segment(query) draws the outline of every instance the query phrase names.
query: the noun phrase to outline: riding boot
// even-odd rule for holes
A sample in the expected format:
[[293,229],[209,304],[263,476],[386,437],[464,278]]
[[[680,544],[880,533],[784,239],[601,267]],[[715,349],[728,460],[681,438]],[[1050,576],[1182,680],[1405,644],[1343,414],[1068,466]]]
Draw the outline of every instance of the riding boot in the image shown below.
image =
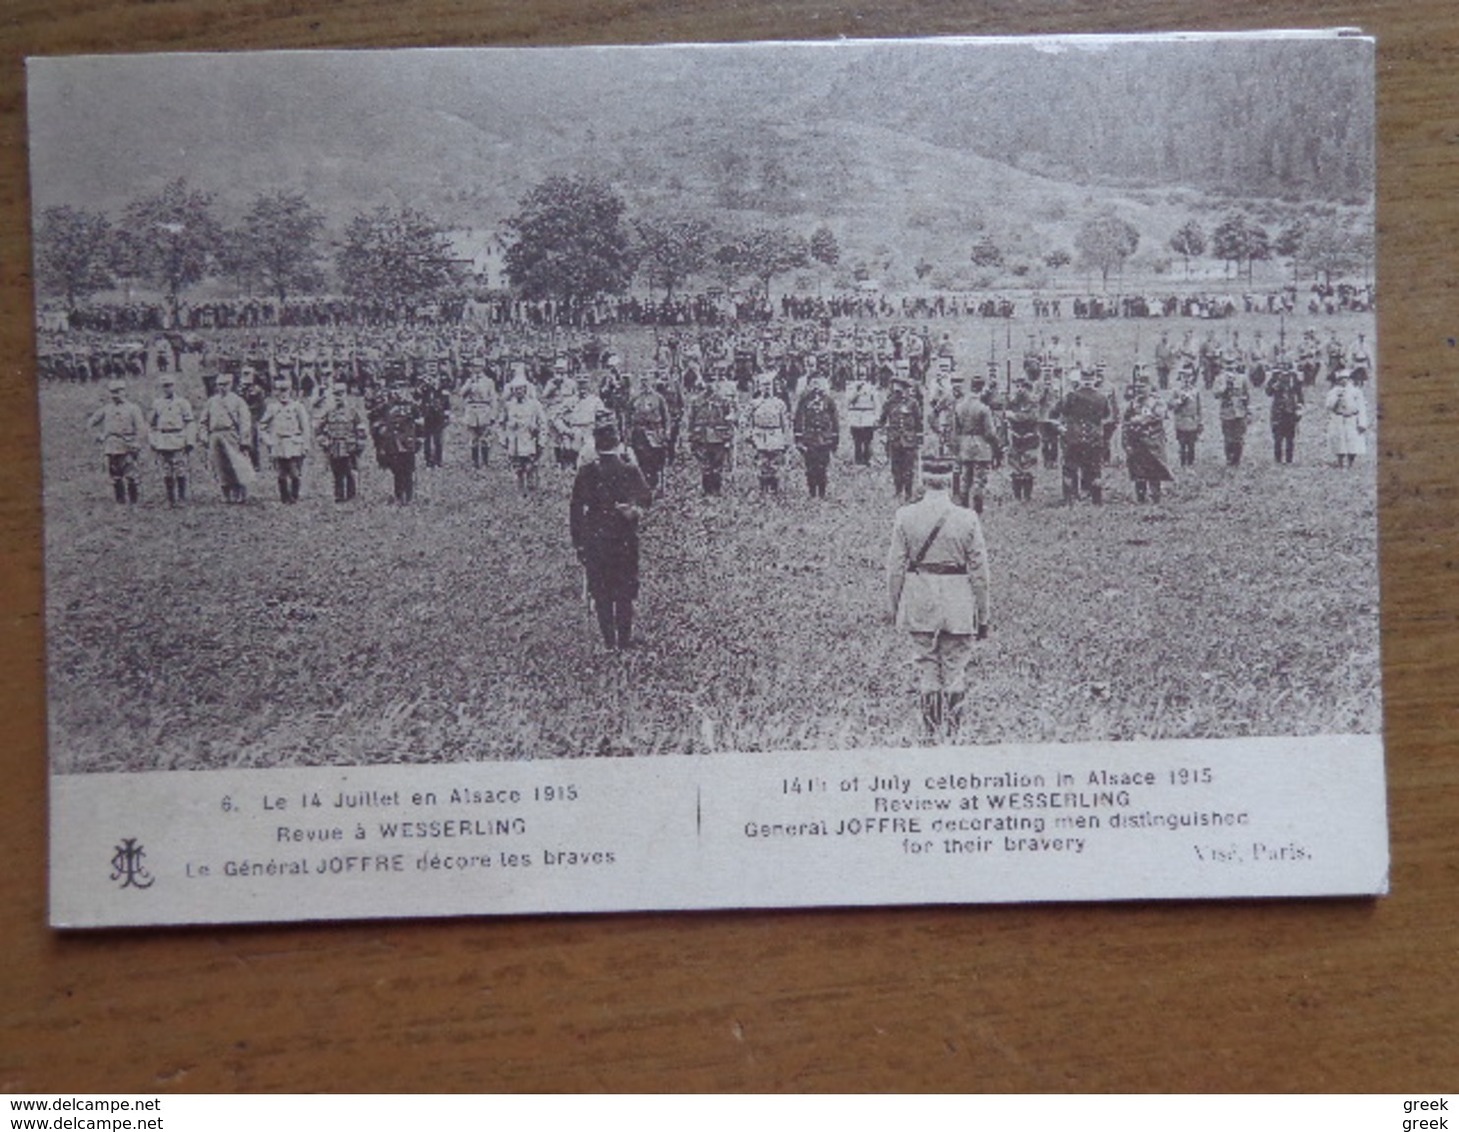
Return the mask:
[[1142,480],[1135,480],[1135,487],[1137,502],[1144,503],[1147,497],[1147,489],[1146,482]]
[[117,503],[126,503],[126,487],[123,479],[113,479],[114,491],[114,496]]
[[128,480],[126,484],[127,497],[130,504],[136,504],[139,499],[139,486],[135,480]]
[[281,502],[286,504],[291,502],[289,482],[287,476],[282,476],[277,479],[279,497]]
[[949,737],[956,737],[961,726],[965,694],[961,692],[946,693],[944,708],[944,722],[946,731]]
[[920,697],[923,738],[929,740],[936,740],[939,736],[941,730],[942,716],[941,692],[923,692]]
[[1096,505],[1102,505],[1103,497],[1103,490],[1102,485],[1093,485],[1090,489],[1090,495],[1092,503]]
[[186,492],[187,480],[185,476],[180,476],[176,478],[176,493],[177,503],[185,502],[186,498]]
[[169,506],[175,505],[177,501],[177,483],[174,477],[165,477],[164,483]]
[[615,624],[613,603],[605,601],[599,601],[595,599],[593,603],[600,631],[601,637],[606,648],[614,651],[617,647],[617,633]]
[[633,622],[633,606],[631,601],[625,600],[619,600],[614,605],[615,614],[614,618],[616,630],[617,646],[620,650],[633,648],[632,628]]
[[1162,496],[1162,486],[1160,481],[1153,481],[1150,485],[1150,492],[1152,501],[1156,503],[1161,502]]
[[981,515],[983,511],[984,499],[982,495],[974,495],[972,498],[972,510],[977,514]]

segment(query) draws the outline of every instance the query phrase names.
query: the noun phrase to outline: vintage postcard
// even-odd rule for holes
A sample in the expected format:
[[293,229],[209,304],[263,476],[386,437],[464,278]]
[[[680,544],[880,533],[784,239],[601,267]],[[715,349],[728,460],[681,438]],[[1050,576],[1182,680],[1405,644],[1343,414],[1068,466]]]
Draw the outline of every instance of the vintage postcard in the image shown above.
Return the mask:
[[53,925],[60,927],[561,911],[1377,894],[1387,889],[1375,473],[1380,406],[1374,240],[1374,42],[1353,31],[1248,34],[39,58],[28,63],[39,408],[43,441]]

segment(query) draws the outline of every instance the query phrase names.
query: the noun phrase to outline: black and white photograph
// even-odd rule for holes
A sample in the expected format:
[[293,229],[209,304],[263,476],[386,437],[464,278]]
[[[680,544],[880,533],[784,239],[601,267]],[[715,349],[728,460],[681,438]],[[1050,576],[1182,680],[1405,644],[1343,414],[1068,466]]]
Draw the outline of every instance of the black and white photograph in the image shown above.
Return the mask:
[[[1219,35],[32,58],[28,94],[45,534],[49,749],[55,777],[455,765],[593,762],[593,774],[678,755],[756,765],[790,752],[871,752],[945,759],[1036,747],[1046,762],[1092,749],[1152,751],[1194,744],[1364,741],[1377,750],[1377,814],[1382,815],[1376,456],[1382,433],[1375,266],[1374,57],[1370,38],[1335,31]],[[1000,754],[998,787],[1067,786]],[[808,818],[744,838],[819,837]],[[784,794],[830,789],[814,775],[774,780]],[[1130,805],[1079,793],[1075,810]]]

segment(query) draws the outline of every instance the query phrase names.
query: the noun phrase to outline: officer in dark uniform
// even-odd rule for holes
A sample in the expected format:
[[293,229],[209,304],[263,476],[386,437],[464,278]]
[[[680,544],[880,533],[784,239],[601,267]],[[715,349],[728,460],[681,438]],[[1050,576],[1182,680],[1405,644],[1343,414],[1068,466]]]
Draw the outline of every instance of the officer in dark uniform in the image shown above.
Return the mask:
[[898,374],[892,378],[891,392],[881,412],[877,427],[885,429],[885,439],[894,488],[894,496],[912,501],[916,460],[923,441],[923,416],[921,406],[912,391],[911,381],[906,374]]
[[1008,460],[1014,497],[1027,502],[1032,500],[1035,470],[1038,466],[1040,447],[1040,405],[1033,395],[1030,379],[1026,376],[1021,378],[1007,408],[1006,421],[1008,436]]
[[829,461],[839,445],[839,422],[836,406],[822,378],[815,377],[797,405],[793,420],[794,440],[803,458],[807,487],[811,497],[826,498]]
[[414,475],[422,425],[420,404],[412,394],[404,376],[401,372],[394,379],[390,388],[376,404],[371,413],[371,431],[374,441],[379,465],[392,472],[395,501],[401,505],[413,501]]
[[600,414],[592,435],[598,459],[579,468],[573,487],[570,506],[570,537],[577,556],[585,571],[587,591],[593,605],[604,645],[611,651],[633,648],[633,607],[639,591],[639,524],[653,496],[640,470],[622,456],[618,429],[611,410]]
[[1072,504],[1086,492],[1095,505],[1102,504],[1102,488],[1101,477],[1105,454],[1106,426],[1111,414],[1109,399],[1095,387],[1094,373],[1081,371],[1075,388],[1068,393],[1055,411],[1063,426],[1063,496],[1065,504]]
[[1283,359],[1277,365],[1264,387],[1271,400],[1270,424],[1274,446],[1274,458],[1277,463],[1292,463],[1297,427],[1303,413],[1305,400],[1303,384],[1297,371]]
[[427,359],[424,378],[417,389],[421,435],[423,442],[424,459],[427,467],[440,468],[443,463],[443,436],[450,418],[450,395],[442,385],[443,376],[435,359]]
[[724,471],[728,461],[735,430],[735,410],[731,397],[713,381],[706,381],[690,404],[687,425],[690,449],[700,467],[703,493],[716,496],[721,491]]
[[639,388],[627,405],[627,414],[629,425],[629,442],[637,462],[650,488],[656,491],[659,487],[661,474],[666,460],[669,437],[669,416],[667,404],[663,396],[654,389],[646,377],[639,381]]

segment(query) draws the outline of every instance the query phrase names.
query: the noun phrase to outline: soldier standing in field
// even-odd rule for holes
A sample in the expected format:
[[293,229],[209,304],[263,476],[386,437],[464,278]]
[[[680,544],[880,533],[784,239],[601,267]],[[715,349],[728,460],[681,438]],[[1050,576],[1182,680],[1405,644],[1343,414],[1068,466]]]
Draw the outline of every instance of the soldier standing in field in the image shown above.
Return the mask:
[[88,427],[96,433],[101,444],[107,473],[113,483],[115,502],[135,504],[139,501],[137,461],[147,434],[147,422],[140,407],[125,397],[125,383],[118,378],[108,382],[109,402],[94,412],[88,420]]
[[654,387],[665,402],[669,424],[666,451],[666,464],[672,465],[678,461],[680,432],[685,406],[684,393],[679,381],[675,379],[670,370],[662,368],[655,373]]
[[1366,402],[1361,389],[1354,385],[1347,370],[1339,369],[1333,376],[1334,386],[1326,396],[1325,405],[1328,416],[1328,444],[1340,468],[1351,468],[1359,455],[1366,454],[1366,434],[1369,428]]
[[921,406],[912,391],[911,379],[905,371],[893,376],[891,393],[881,412],[877,427],[885,428],[885,439],[894,489],[894,496],[911,501],[913,496],[916,461],[923,442],[923,422]]
[[392,473],[395,502],[403,505],[413,501],[414,475],[416,467],[416,454],[420,447],[421,413],[419,401],[412,393],[403,373],[398,373],[371,415],[370,425],[378,463]]
[[1033,396],[1031,380],[1024,376],[1019,381],[1007,407],[1006,422],[1008,433],[1008,461],[1014,498],[1028,502],[1032,500],[1035,470],[1039,465],[1041,412],[1039,403]]
[[658,491],[667,455],[670,429],[668,403],[645,376],[636,383],[637,389],[626,405],[630,447],[650,489]]
[[1163,483],[1173,480],[1167,464],[1165,422],[1168,409],[1159,394],[1151,390],[1142,378],[1132,383],[1123,422],[1122,443],[1126,459],[1126,467],[1135,488],[1137,501],[1142,503],[1149,499],[1157,503],[1161,501]]
[[442,385],[443,377],[436,359],[429,357],[426,361],[426,372],[417,390],[423,455],[427,468],[440,468],[443,464],[444,432],[450,420],[450,395]]
[[489,433],[501,417],[496,386],[483,365],[474,359],[465,363],[466,379],[461,391],[465,409],[465,423],[470,438],[472,466],[478,469],[488,467],[492,439]]
[[362,452],[367,435],[365,423],[358,409],[347,402],[344,387],[336,383],[330,391],[326,408],[315,428],[316,439],[323,449],[330,466],[334,485],[334,500],[338,503],[354,499],[357,491],[358,455]]
[[592,390],[592,381],[585,372],[577,377],[577,395],[567,412],[565,420],[571,434],[570,447],[573,462],[571,466],[577,467],[590,463],[595,459],[593,437],[597,421],[604,411],[612,412],[600,396]]
[[1080,372],[1074,387],[1055,410],[1063,427],[1063,499],[1066,504],[1074,504],[1085,493],[1096,506],[1103,502],[1101,479],[1106,440],[1105,427],[1111,412],[1108,398],[1095,387],[1095,378],[1092,373]]
[[759,487],[762,494],[779,493],[781,472],[792,438],[792,424],[788,408],[784,400],[774,394],[771,375],[765,374],[756,379],[756,394],[749,407],[748,422],[751,443],[756,453]]
[[269,450],[275,469],[281,503],[298,503],[302,477],[302,465],[308,450],[312,429],[308,410],[302,402],[295,399],[288,383],[281,380],[275,384],[273,400],[267,404],[257,427],[263,443]]
[[172,371],[159,377],[162,393],[153,400],[149,419],[151,448],[162,471],[169,506],[185,502],[189,467],[188,457],[193,447],[194,414],[188,401],[175,392],[176,378]]
[[[997,434],[993,413],[983,397],[982,379],[975,378],[974,387],[968,394],[956,396],[952,414],[957,459],[960,472],[955,493],[959,506],[967,507],[970,499],[973,512],[982,514],[989,473],[995,461],[1001,454],[1001,442]],[[954,377],[955,389],[961,392],[961,381]]]
[[831,457],[839,445],[839,422],[835,403],[829,392],[825,378],[817,375],[799,401],[794,415],[793,428],[796,446],[802,455],[809,494],[813,498],[826,498],[828,470]]
[[1169,340],[1169,332],[1162,329],[1160,339],[1155,348],[1155,364],[1158,386],[1163,390],[1169,387],[1171,374],[1177,358],[1177,350]]
[[552,427],[542,406],[533,394],[525,375],[518,373],[507,385],[507,394],[502,411],[502,438],[509,461],[515,474],[519,491],[524,494],[536,488],[538,465]]
[[723,475],[734,439],[735,425],[734,406],[729,394],[715,382],[707,380],[690,402],[687,423],[690,450],[700,467],[702,489],[705,495],[718,495],[722,489]]
[[255,478],[254,468],[247,451],[254,443],[254,420],[246,403],[233,390],[233,374],[222,372],[217,375],[214,394],[209,397],[198,419],[201,442],[205,445],[210,464],[222,490],[225,502],[244,503]]
[[846,400],[846,414],[853,447],[853,460],[855,464],[865,466],[871,463],[873,437],[881,411],[881,397],[876,385],[864,374],[859,374],[848,390]]
[[957,736],[967,689],[967,669],[975,640],[985,639],[989,631],[989,577],[983,533],[977,514],[956,505],[950,495],[954,463],[948,458],[930,455],[922,459],[924,498],[897,510],[887,556],[886,573],[891,610],[896,625],[910,634],[918,688],[923,737],[930,742]]
[[1238,466],[1243,454],[1245,432],[1251,417],[1250,398],[1250,389],[1243,375],[1234,370],[1226,370],[1215,394],[1219,409],[1225,455],[1228,466]]
[[1197,383],[1197,378],[1194,370],[1187,370],[1182,372],[1170,404],[1173,425],[1177,439],[1180,467],[1194,467],[1197,441],[1203,427],[1201,395]]
[[633,648],[634,603],[639,593],[639,524],[653,496],[639,468],[622,457],[618,430],[612,410],[605,410],[592,434],[596,459],[577,471],[570,504],[570,539],[586,576],[586,585],[605,647],[611,651]]
[[1273,438],[1275,462],[1289,464],[1293,462],[1296,432],[1304,410],[1304,387],[1296,370],[1282,360],[1265,383],[1266,394],[1271,398],[1270,426]]

